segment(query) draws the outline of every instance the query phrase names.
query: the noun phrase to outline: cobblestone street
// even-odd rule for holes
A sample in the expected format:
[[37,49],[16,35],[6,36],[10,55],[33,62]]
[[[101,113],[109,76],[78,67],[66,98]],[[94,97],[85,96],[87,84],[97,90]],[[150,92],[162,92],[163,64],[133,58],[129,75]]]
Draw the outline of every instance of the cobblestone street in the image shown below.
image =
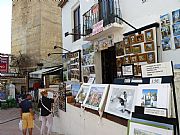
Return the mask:
[[[12,108],[14,109],[0,110],[0,113],[0,135],[22,135],[22,134],[18,127],[19,119],[17,119],[16,118],[20,117],[19,116],[20,111],[19,110],[18,108]],[[40,127],[40,123],[38,119],[39,118],[36,118],[35,123],[35,128],[33,130],[33,135],[40,135],[40,130],[39,125]],[[2,124],[1,123],[6,122],[4,121],[9,121],[9,122]],[[17,120],[10,121],[8,120],[12,120],[10,119],[15,119]],[[58,135],[54,133],[53,133],[52,135]]]

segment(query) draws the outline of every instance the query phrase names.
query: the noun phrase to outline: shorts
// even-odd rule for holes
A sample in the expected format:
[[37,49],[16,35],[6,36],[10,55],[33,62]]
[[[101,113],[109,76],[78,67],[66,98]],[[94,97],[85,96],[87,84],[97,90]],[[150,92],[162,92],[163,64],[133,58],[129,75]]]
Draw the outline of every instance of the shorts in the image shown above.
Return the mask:
[[23,113],[22,116],[22,128],[25,129],[30,128],[34,128],[34,122],[33,117],[31,113]]

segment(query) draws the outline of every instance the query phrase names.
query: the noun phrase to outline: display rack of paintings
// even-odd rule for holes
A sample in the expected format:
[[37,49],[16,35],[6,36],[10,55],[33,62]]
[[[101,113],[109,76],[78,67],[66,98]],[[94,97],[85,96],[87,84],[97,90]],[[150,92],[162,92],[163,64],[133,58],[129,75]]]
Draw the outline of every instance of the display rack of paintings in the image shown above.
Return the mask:
[[115,43],[116,53],[116,58],[117,76],[120,77],[121,77],[121,66],[123,65],[130,64],[134,64],[135,74],[133,75],[137,76],[141,76],[141,70],[135,70],[138,69],[142,65],[153,63],[156,63],[157,61],[157,48],[156,35],[156,31],[155,27],[152,27],[152,28],[141,31],[141,33],[130,34],[130,35],[124,37],[122,41]]
[[87,83],[90,78],[90,77],[95,76],[95,71],[94,56],[94,46],[90,41],[89,43],[82,45],[82,52],[83,56],[82,61],[83,77],[83,82]]
[[89,108],[90,108],[94,110],[101,110],[103,106],[108,92],[109,84],[91,84],[86,96],[85,101],[84,99],[83,106]]
[[66,54],[69,56],[67,56],[69,61],[68,62],[67,66],[68,78],[69,81],[73,81],[80,82],[81,80],[81,51],[80,50],[70,53]]
[[60,83],[59,88],[59,109],[66,112],[66,84],[64,83]]
[[114,115],[127,119],[131,119],[132,112],[134,108],[135,99],[136,93],[135,95],[137,87],[135,86],[119,85],[110,85],[110,89],[108,95],[107,101],[105,109],[105,112],[107,112]]

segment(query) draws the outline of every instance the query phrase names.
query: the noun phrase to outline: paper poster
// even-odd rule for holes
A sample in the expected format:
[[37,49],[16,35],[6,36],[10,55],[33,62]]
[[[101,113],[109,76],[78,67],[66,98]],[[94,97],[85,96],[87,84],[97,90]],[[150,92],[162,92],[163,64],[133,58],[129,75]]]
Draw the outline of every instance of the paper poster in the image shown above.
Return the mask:
[[137,86],[133,86],[119,85],[110,85],[110,89],[108,95],[107,101],[105,109],[105,112],[107,112],[114,115],[127,119],[131,119],[131,115],[134,108],[135,99]]

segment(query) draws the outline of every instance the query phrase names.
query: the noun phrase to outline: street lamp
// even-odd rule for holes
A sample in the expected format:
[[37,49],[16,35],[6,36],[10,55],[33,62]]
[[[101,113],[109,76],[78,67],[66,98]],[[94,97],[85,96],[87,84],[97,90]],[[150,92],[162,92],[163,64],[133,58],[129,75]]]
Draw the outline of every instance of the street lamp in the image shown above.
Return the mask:
[[70,53],[71,51],[68,50],[60,46],[56,46],[55,44],[54,49],[55,49],[59,48],[66,51]]

